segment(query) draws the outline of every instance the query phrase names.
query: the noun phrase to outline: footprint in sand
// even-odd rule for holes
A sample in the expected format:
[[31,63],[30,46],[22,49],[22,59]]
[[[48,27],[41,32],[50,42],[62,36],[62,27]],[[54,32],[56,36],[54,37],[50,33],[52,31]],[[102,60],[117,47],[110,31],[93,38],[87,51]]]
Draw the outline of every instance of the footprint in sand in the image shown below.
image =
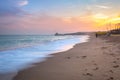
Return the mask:
[[114,78],[112,77],[110,77],[106,80],[114,80]]
[[87,73],[82,75],[86,76],[93,76],[93,74],[89,73]]
[[90,73],[86,73],[87,76],[92,76],[94,75]]
[[113,70],[108,71],[111,73],[114,73]]
[[70,59],[72,57],[67,57],[65,58]]
[[115,54],[114,53],[110,53],[109,55],[115,57]]
[[82,56],[82,59],[84,59],[88,56]]
[[96,61],[92,61],[93,65],[97,66],[98,65],[94,62]]
[[117,60],[120,60],[120,58],[117,58]]
[[117,65],[113,66],[113,68],[118,68],[119,66],[120,65]]
[[107,49],[109,47],[101,47],[101,49]]
[[113,61],[113,63],[117,63],[117,61]]
[[92,64],[97,66],[97,64],[96,63]]
[[100,68],[98,67],[95,68],[95,69],[92,70],[98,70]]

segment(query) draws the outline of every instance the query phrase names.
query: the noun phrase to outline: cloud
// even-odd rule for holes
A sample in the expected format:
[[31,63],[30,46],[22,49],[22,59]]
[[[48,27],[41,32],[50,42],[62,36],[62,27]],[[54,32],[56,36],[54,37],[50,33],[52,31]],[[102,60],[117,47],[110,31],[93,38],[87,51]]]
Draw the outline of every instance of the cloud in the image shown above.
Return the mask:
[[[57,32],[63,33],[70,32],[88,31],[92,30],[91,26],[93,26],[89,17],[86,17],[86,15],[84,16],[79,17],[75,17],[67,18],[67,21],[64,17],[64,19],[59,17],[52,16],[45,14],[47,15],[28,15],[21,17],[6,17],[0,18],[0,34],[53,34]],[[70,22],[70,23],[68,22],[69,20]]]
[[21,7],[22,6],[28,5],[28,0],[23,0],[18,3]]
[[100,5],[96,5],[97,8],[107,9],[111,8],[111,7]]
[[20,15],[25,13],[25,12],[22,8],[22,6],[24,6],[28,4],[28,1],[26,0],[2,0],[0,3],[0,16],[4,16],[15,15]]

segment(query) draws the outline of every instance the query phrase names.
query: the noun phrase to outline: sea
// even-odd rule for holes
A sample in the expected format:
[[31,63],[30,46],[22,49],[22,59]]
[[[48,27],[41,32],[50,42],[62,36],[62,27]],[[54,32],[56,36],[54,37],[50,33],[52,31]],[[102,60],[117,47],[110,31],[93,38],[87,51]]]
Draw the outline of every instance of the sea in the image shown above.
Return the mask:
[[87,42],[89,38],[89,36],[87,35],[68,35],[62,36],[46,35],[0,35],[0,74],[10,73],[15,72],[17,72],[23,69],[33,66],[32,64],[35,63],[45,61],[48,57],[52,57],[54,55],[50,55],[53,54],[64,51],[71,49],[75,44]]

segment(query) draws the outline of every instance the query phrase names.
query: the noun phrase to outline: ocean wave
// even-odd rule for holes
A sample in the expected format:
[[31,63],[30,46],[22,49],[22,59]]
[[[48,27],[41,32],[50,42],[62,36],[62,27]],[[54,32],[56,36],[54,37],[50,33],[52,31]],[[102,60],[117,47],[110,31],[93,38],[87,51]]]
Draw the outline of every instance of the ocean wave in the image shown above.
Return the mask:
[[[32,44],[32,46],[23,47],[23,43],[21,48],[17,48],[13,49],[0,51],[0,73],[16,72],[29,66],[31,66],[29,65],[36,62],[40,62],[46,60],[47,57],[50,57],[50,53],[51,54],[64,51],[68,50],[74,46],[75,44],[80,43],[87,42],[89,38],[89,36],[86,35],[82,36],[43,36],[41,37],[43,39],[39,39],[40,37],[38,38],[38,35],[36,39],[33,35],[32,37],[33,41],[32,42],[34,43],[29,42],[27,42]],[[24,39],[27,38],[27,39],[31,39],[31,37],[25,36]],[[37,40],[43,40],[41,41],[40,41]],[[36,44],[36,41],[39,41],[37,42]],[[43,38],[44,37],[44,40]],[[47,40],[49,41],[46,41]],[[38,44],[39,43],[41,44]]]

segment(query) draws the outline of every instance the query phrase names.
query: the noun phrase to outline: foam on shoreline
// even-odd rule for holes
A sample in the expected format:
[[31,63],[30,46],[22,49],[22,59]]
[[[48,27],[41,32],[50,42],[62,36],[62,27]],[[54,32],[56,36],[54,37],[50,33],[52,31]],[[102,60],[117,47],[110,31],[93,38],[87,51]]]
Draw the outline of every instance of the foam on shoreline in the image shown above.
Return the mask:
[[47,57],[50,57],[50,53],[51,54],[64,51],[71,49],[75,44],[80,43],[86,42],[88,40],[89,36],[86,35],[86,36],[73,37],[73,38],[61,40],[57,40],[50,43],[44,44],[39,46],[35,46],[23,48],[11,50],[5,51],[1,51],[0,54],[0,74],[4,73],[3,74],[7,73],[16,72],[17,72],[22,69],[29,67],[32,63],[41,62],[45,60],[46,60]]

